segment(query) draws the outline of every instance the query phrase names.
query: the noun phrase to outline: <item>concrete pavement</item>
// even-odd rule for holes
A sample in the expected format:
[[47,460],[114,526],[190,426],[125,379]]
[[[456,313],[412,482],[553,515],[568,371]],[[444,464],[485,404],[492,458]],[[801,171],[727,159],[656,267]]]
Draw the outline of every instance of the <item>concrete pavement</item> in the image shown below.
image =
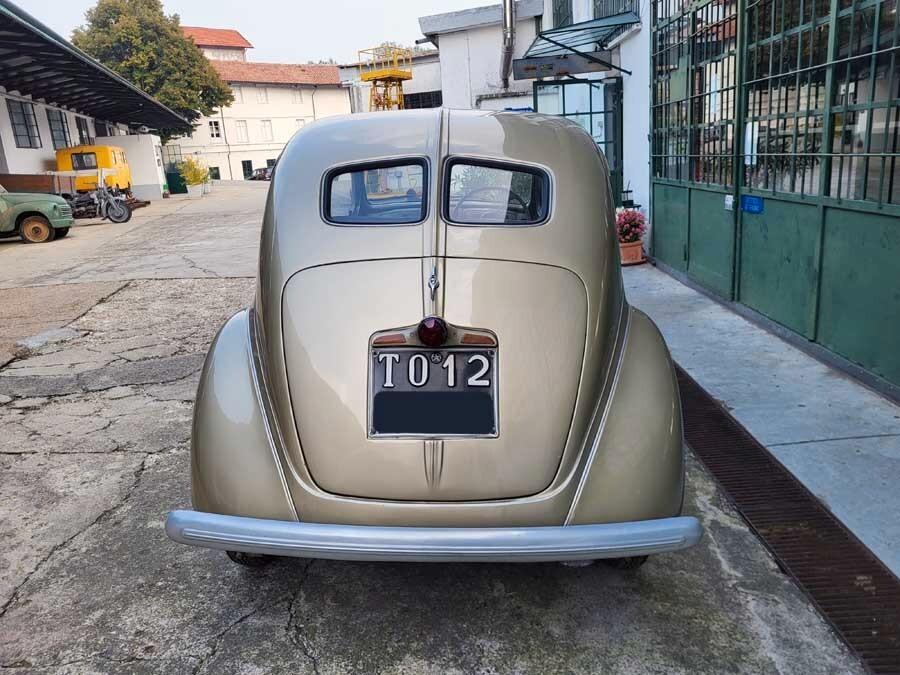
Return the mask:
[[648,265],[623,270],[628,300],[651,316],[661,329],[676,361],[703,387],[720,402],[895,573],[900,577],[900,491],[896,488],[900,469],[900,407],[839,371],[819,361],[697,291]]
[[701,518],[706,534],[700,545],[686,552],[655,557],[636,573],[622,573],[603,566],[391,564],[285,560],[259,571],[239,568],[218,552],[175,545],[164,536],[163,519],[169,510],[189,506],[189,440],[191,407],[202,358],[217,327],[252,298],[258,228],[265,194],[256,184],[225,186],[197,203],[152,205],[134,226],[100,235],[73,230],[74,247],[27,247],[28,265],[0,247],[4,303],[16,304],[21,284],[68,288],[108,281],[121,286],[65,326],[66,338],[36,342],[0,371],[0,599],[0,667],[16,673],[253,672],[377,673],[446,672],[812,673],[861,672],[860,666],[730,507],[700,465],[689,459],[686,511]]

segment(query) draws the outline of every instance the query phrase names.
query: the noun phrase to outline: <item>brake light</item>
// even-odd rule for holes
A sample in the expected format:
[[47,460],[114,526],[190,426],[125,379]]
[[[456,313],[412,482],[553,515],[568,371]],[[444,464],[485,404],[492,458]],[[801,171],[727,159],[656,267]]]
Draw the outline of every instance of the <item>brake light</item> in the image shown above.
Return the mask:
[[447,326],[442,318],[431,316],[423,319],[418,326],[417,330],[417,334],[422,343],[430,347],[438,347],[445,343],[448,337],[448,331]]

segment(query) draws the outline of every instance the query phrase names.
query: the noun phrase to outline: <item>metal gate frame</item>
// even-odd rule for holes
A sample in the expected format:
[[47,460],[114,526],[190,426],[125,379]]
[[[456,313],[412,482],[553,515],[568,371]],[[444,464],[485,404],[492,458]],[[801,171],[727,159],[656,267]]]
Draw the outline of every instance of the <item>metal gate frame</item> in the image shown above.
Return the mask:
[[[892,386],[900,385],[900,354],[885,336],[900,331],[899,281],[895,263],[900,254],[900,22],[896,0],[651,0],[651,254],[726,300],[733,300],[833,352]],[[728,58],[726,81],[709,84],[711,68]]]

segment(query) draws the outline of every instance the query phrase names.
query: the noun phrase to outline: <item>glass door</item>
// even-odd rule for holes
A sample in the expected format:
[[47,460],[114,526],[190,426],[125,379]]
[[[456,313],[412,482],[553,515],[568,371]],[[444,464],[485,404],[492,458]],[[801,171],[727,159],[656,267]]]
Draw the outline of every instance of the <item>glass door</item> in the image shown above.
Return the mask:
[[538,81],[533,84],[534,108],[537,112],[566,117],[582,126],[592,137],[606,157],[610,170],[610,182],[616,206],[621,205],[623,184],[622,161],[622,82],[620,77],[597,80],[573,79],[562,81]]

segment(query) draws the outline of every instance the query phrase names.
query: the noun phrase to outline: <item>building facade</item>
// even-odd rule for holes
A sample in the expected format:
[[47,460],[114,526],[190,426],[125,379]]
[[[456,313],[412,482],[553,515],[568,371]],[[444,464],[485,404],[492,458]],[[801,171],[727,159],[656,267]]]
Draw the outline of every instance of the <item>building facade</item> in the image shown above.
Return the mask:
[[878,386],[900,391],[900,271],[900,25],[895,0],[826,0],[816,4],[795,0],[748,2],[744,0],[708,0],[687,4],[666,0],[649,2],[652,13],[652,181],[654,234],[651,247],[657,259],[712,292],[788,329],[799,343],[826,349]]
[[[503,87],[500,74],[502,33],[500,4],[423,17],[418,20],[424,37],[439,49],[440,77],[443,105],[451,108],[504,110],[508,108],[519,109],[532,107],[532,94],[531,81],[510,82],[510,87]],[[514,57],[519,58],[534,39],[541,26],[541,17],[544,11],[543,0],[517,0],[516,5],[516,38]]]
[[166,162],[172,166],[189,154],[197,158],[207,166],[213,179],[240,180],[249,177],[255,169],[272,166],[291,137],[305,125],[322,117],[350,113],[349,91],[341,85],[338,67],[331,65],[263,63],[246,60],[246,49],[253,46],[235,30],[184,27],[185,33],[197,43],[224,82],[230,86],[234,95],[234,102],[214,115],[201,118],[191,135],[171,140],[165,147]]

